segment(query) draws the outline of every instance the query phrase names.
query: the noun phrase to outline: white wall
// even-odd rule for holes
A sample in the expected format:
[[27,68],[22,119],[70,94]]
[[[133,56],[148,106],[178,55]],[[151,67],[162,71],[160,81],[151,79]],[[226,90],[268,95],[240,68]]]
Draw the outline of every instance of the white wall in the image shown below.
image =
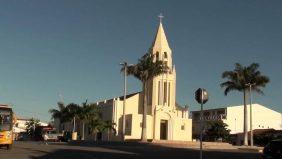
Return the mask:
[[[275,111],[263,106],[259,104],[252,104],[253,128],[254,129],[265,129],[272,128],[277,130],[281,130],[282,129],[281,124],[281,113]],[[243,131],[243,121],[244,117],[243,115],[244,107],[245,106],[241,105],[239,106],[235,106],[227,107],[227,119],[222,121],[224,121],[227,125],[228,123],[228,127],[231,131],[231,134],[244,132]],[[248,112],[248,130],[250,130],[250,107],[248,104],[247,108]]]

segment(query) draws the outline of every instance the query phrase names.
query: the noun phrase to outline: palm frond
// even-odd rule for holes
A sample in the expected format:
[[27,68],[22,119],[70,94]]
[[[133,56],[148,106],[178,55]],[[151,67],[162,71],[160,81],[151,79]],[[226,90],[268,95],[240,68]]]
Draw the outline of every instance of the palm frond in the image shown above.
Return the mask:
[[247,84],[251,83],[256,85],[253,85],[253,90],[258,93],[261,94],[263,94],[262,90],[259,88],[264,87],[265,87],[268,82],[270,81],[268,77],[266,76],[261,75],[261,72],[257,69],[259,68],[259,64],[257,63],[253,63],[250,65],[246,67],[245,67],[238,63],[235,64],[235,69],[232,71],[227,71],[223,72],[222,77],[222,78],[226,78],[228,81],[225,82],[220,84],[220,86],[225,88],[225,95],[229,92],[233,90],[241,91],[244,90],[248,89],[248,85]]
[[256,72],[259,67],[259,64],[257,63],[252,63],[251,65],[247,67],[251,72]]
[[261,89],[257,87],[253,87],[252,90],[252,92],[255,92],[261,95],[264,95],[264,93]]
[[[154,60],[154,55],[147,53],[139,59],[137,64],[136,65],[128,66],[127,69],[127,74],[130,75],[134,76],[134,77],[143,82],[150,80],[152,78],[164,73],[167,73],[168,69],[168,68],[164,63],[163,61],[158,61]],[[122,68],[121,71],[124,71],[124,68]]]
[[231,85],[231,86],[226,87],[224,91],[224,95],[227,96],[227,94],[231,91],[236,90],[240,90],[234,86]]

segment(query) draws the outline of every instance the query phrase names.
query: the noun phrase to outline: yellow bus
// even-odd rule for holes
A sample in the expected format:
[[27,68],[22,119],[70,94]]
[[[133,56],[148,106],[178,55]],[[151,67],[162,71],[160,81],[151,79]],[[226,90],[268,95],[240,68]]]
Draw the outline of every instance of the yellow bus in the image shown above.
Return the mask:
[[12,108],[11,108],[6,105],[0,105],[0,146],[6,146],[8,150],[12,148],[13,140],[13,113]]

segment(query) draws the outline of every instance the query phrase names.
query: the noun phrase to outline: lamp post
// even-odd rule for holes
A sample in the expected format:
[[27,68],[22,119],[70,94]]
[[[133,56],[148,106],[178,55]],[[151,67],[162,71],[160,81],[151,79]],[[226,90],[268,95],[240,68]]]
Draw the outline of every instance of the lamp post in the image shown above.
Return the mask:
[[132,64],[128,64],[127,62],[124,62],[119,64],[124,68],[124,95],[123,104],[123,108],[122,123],[122,138],[124,142],[125,140],[125,115],[126,103],[127,87],[127,68],[128,66],[132,66]]
[[126,103],[127,87],[127,66],[128,66],[127,62],[124,62],[119,64],[122,65],[124,69],[124,95],[123,104],[123,108],[122,123],[122,140],[125,141],[125,111]]
[[252,86],[256,85],[256,83],[246,83],[248,84],[244,84],[249,87],[249,92],[250,106],[250,145],[252,148],[253,144],[253,136],[252,121]]
[[201,104],[200,119],[200,159],[202,159],[202,146],[203,130],[203,104],[205,104],[208,100],[208,94],[206,90],[201,88],[199,88],[195,93],[195,98],[198,103]]

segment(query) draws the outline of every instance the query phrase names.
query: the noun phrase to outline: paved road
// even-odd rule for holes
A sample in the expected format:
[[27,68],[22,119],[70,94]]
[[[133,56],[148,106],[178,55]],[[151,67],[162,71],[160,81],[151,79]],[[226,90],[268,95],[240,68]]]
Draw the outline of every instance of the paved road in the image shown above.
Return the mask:
[[[108,144],[78,144],[52,143],[48,145],[44,145],[43,143],[35,142],[16,142],[12,150],[5,150],[4,148],[0,149],[0,159],[159,159],[157,158],[166,159],[179,159],[183,158],[188,159],[198,159],[199,151],[194,149],[188,149],[170,148],[158,146],[143,144],[134,143],[128,144],[114,144],[116,143]],[[203,159],[259,159],[260,157],[259,153],[243,151],[241,150],[206,150],[203,155],[204,155]]]

